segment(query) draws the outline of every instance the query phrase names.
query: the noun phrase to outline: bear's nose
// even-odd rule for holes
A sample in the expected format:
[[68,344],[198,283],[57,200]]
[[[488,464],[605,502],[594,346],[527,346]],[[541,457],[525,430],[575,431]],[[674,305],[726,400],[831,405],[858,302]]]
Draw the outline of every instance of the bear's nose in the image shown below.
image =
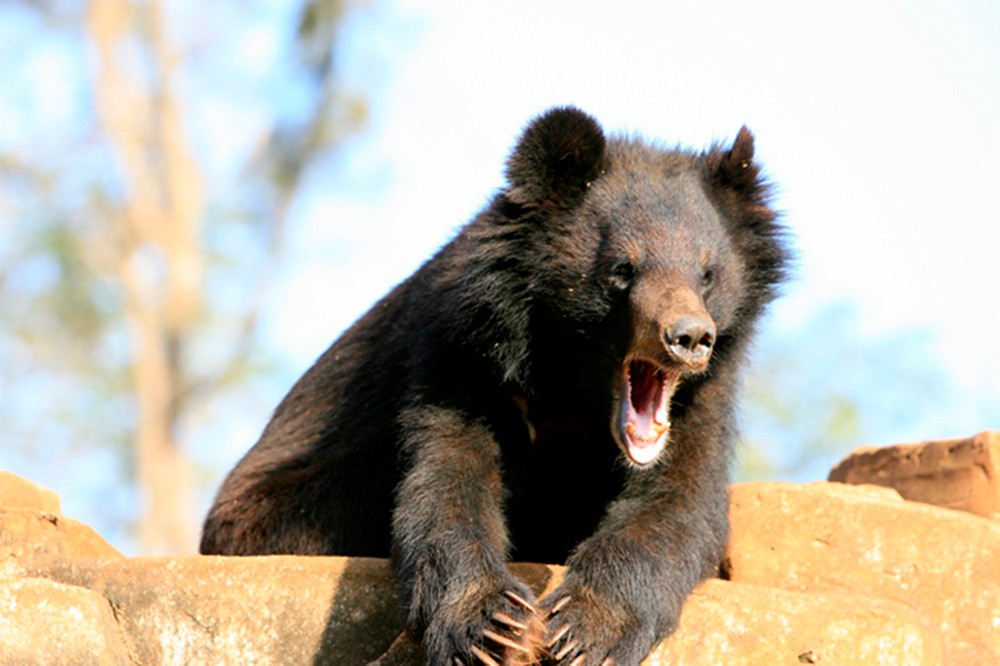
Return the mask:
[[705,317],[693,316],[683,316],[676,321],[664,331],[664,338],[669,354],[678,362],[688,365],[696,365],[706,362],[711,353],[715,340],[716,332],[714,324],[711,320]]

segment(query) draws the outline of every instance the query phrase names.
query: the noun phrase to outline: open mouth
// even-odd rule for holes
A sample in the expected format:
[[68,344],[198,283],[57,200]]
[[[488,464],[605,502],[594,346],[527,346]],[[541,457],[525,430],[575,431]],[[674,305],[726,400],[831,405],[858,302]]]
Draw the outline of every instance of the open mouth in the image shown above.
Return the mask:
[[616,429],[620,444],[631,461],[640,466],[648,465],[656,460],[666,445],[670,427],[669,413],[670,401],[676,387],[679,372],[667,370],[651,362],[636,359],[625,363],[622,393],[620,401],[619,420]]

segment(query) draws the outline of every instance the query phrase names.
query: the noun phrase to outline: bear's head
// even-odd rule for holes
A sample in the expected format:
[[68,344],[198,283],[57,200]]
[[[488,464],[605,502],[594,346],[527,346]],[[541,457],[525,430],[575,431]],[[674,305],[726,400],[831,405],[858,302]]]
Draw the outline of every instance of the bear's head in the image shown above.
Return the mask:
[[669,441],[674,398],[683,387],[703,383],[715,369],[740,351],[740,342],[773,293],[782,275],[784,256],[774,212],[767,205],[767,187],[753,158],[753,136],[743,127],[730,147],[714,147],[703,153],[663,149],[632,138],[607,138],[594,119],[574,108],[556,108],[530,123],[507,163],[508,188],[501,196],[506,221],[532,233],[521,270],[529,275],[523,296],[531,302],[532,382],[550,396],[561,391],[564,401],[578,400],[578,407],[605,411],[614,439],[633,466],[645,467],[658,460]]

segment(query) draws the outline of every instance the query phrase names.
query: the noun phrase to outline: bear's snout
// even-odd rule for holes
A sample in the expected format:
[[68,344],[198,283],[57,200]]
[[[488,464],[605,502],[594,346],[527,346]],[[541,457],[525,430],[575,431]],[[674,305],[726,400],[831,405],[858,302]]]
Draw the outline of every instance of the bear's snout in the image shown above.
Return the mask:
[[665,327],[663,331],[663,339],[670,357],[676,362],[688,366],[700,366],[706,364],[712,352],[716,337],[716,329],[713,321],[708,316],[686,315],[678,318],[671,324]]

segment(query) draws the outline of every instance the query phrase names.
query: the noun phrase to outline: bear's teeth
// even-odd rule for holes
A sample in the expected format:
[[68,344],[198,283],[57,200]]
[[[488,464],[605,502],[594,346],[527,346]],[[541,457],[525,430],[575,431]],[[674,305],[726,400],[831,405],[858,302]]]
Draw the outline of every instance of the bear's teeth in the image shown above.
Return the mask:
[[670,422],[668,421],[664,423],[655,422],[652,426],[652,430],[659,436],[661,436],[670,429]]
[[670,429],[670,423],[653,423],[650,427],[650,433],[639,433],[636,423],[629,421],[625,426],[625,431],[629,438],[635,443],[643,443],[647,444],[656,442]]

